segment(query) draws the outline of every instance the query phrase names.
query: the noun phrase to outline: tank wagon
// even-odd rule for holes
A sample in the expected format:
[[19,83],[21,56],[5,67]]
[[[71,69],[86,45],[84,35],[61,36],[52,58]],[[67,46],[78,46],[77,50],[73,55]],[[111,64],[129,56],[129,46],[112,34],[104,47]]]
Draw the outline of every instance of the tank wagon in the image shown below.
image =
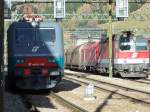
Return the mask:
[[[146,39],[142,36],[134,36],[132,32],[128,31],[127,32],[123,32],[123,34],[119,35],[114,35],[113,40],[113,60],[112,58],[113,66],[113,70],[115,75],[120,75],[123,77],[147,77],[146,72],[148,71],[149,63],[149,57],[148,40]],[[70,62],[67,62],[67,67],[73,69],[74,67],[78,67],[79,70],[94,71],[96,71],[100,73],[108,73],[109,69],[109,48],[108,39],[106,38],[102,38],[101,41],[88,43],[78,46],[77,47],[68,49],[64,56],[66,56],[70,55],[67,60],[70,60]],[[80,63],[76,63],[78,59],[82,61]],[[71,60],[76,60],[76,62],[75,62]]]
[[38,15],[36,19],[36,17],[29,17],[17,22],[13,22],[10,26],[7,33],[8,35],[8,73],[9,81],[10,79],[12,85],[22,89],[47,89],[55,87],[58,82],[60,82],[64,73],[64,58],[63,39],[63,35],[62,30],[58,23],[46,21],[41,21],[41,19]]

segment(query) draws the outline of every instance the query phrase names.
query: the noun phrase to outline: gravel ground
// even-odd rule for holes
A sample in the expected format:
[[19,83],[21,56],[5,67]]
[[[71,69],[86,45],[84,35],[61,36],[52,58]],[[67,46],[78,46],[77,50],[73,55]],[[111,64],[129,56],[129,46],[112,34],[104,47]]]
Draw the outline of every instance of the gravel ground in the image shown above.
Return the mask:
[[[55,99],[50,96],[46,95],[48,96],[44,95],[29,95],[27,96],[29,100],[38,110],[38,111],[43,112],[72,112],[71,110],[64,106]],[[7,92],[5,92],[4,97],[4,112],[29,112],[27,108],[26,108],[22,102],[21,98],[17,95],[11,94]]]
[[[143,93],[132,91],[125,90],[119,89],[114,88],[116,87],[107,86],[109,85],[100,84],[96,82],[97,83],[93,82],[93,84],[97,86],[102,88],[106,88],[112,91],[118,91],[116,92],[124,95],[127,95],[131,97],[140,99],[145,101],[150,102],[150,95],[145,94]],[[70,76],[68,77],[74,78],[74,79],[83,81],[89,83],[91,83],[91,81],[89,81],[75,77]]]
[[7,92],[4,92],[4,112],[28,112],[28,111],[24,106],[24,105],[21,100],[19,96],[17,95],[11,94]]
[[146,84],[142,83],[144,84],[136,82],[134,82],[129,80],[125,80],[117,78],[112,78],[106,77],[99,75],[93,75],[89,73],[84,73],[76,72],[68,70],[65,70],[65,72],[70,73],[79,74],[79,73],[87,77],[88,78],[89,78],[101,81],[108,82],[110,83],[119,85],[124,87],[128,87],[133,89],[142,90],[150,93],[150,85]]
[[31,100],[29,101],[33,103],[31,104],[34,104],[40,112],[71,112],[71,110],[61,104],[53,98],[51,96],[47,95],[30,95],[27,97]]
[[[115,93],[106,92],[95,90],[94,91],[94,95],[96,98],[95,100],[87,101],[84,100],[85,96],[85,90],[86,86],[80,85],[74,82],[67,80],[64,79],[54,90],[56,93],[65,99],[66,99],[79,106],[83,107],[90,112],[95,112],[93,111],[100,112],[98,111],[105,112],[149,112],[150,108],[150,107],[142,105],[139,103],[115,94]],[[50,96],[48,95],[28,95],[28,96],[30,100],[37,108],[40,112],[72,112],[72,111]],[[4,112],[28,112],[28,111],[24,106],[19,96],[17,95],[11,94],[7,92],[5,92],[4,95]],[[137,86],[134,88],[137,88],[147,90],[149,91],[149,85],[147,88],[147,86],[143,84],[141,85],[137,85],[137,83],[133,84],[128,84],[132,81],[126,81],[122,79],[120,79],[112,78],[111,80],[107,77],[103,77],[92,75],[86,76],[90,78],[99,79],[104,81],[108,81],[114,83],[114,82],[121,85],[128,86]],[[128,92],[125,93],[128,94]],[[136,92],[135,95],[137,94]]]
[[94,95],[96,98],[96,100],[89,101],[85,101],[84,99],[85,91],[86,86],[82,86],[77,84],[77,83],[66,80],[63,80],[57,88],[55,88],[59,91],[55,91],[57,94],[71,102],[79,106],[84,107],[87,111],[92,112],[96,111],[97,112],[121,112],[149,112],[150,108],[150,107],[141,105],[140,103],[133,101],[129,100],[131,99],[124,98],[121,96],[117,95],[114,93],[106,92],[95,90]]

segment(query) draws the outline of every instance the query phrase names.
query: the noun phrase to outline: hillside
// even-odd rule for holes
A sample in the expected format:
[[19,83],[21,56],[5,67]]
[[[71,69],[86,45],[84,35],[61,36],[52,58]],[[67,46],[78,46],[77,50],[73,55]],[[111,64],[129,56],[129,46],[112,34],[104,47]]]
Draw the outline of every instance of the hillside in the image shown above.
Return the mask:
[[[65,28],[73,29],[77,27],[93,27],[99,24],[107,23],[108,21],[108,3],[102,3],[98,4],[94,3],[88,4],[77,3],[73,4],[74,3],[68,3],[70,4],[66,4],[66,18],[62,21],[64,21],[62,25]],[[45,4],[45,3],[40,4],[40,3],[33,4],[31,3],[29,4],[28,5],[33,5],[33,13],[38,14],[53,14],[53,4],[49,3]],[[24,13],[22,8],[21,7],[22,5],[26,5],[28,4],[22,4],[14,2],[13,2],[12,6],[13,14],[17,12],[18,14],[22,14]],[[130,8],[130,12],[133,12],[132,15],[134,18],[134,12],[136,13],[138,11],[134,11],[141,7],[141,5],[139,4],[129,4]],[[115,7],[113,4],[113,17],[115,17]],[[47,16],[44,18],[49,19],[54,19],[53,16]],[[94,1],[92,0],[87,0],[90,1]],[[144,10],[142,9],[141,9],[142,12]],[[146,5],[145,8],[147,8]],[[140,9],[139,12],[140,13]],[[131,18],[132,20],[132,17]]]
[[[100,27],[100,29],[107,29],[108,27],[108,4],[104,3],[100,4],[85,4],[78,3],[74,4],[66,4],[66,13],[72,15],[67,15],[65,19],[63,19],[62,26],[64,30],[74,30],[77,28],[89,28]],[[130,13],[128,18],[124,21],[119,21],[119,22],[115,20],[113,23],[113,32],[115,33],[119,32],[123,30],[133,30],[137,31],[137,33],[141,34],[145,33],[149,33],[150,26],[149,28],[150,20],[150,4],[146,3],[148,4],[129,4]],[[30,4],[33,5],[33,9],[34,13],[43,14],[53,14],[53,5],[51,4],[42,4],[39,3],[35,4]],[[66,32],[64,32],[64,35],[65,45],[71,44],[72,42],[72,40],[70,38],[70,33]],[[23,4],[18,4],[20,5],[13,5],[14,13],[16,9],[20,9],[18,8]],[[115,17],[115,6],[113,6],[113,17]],[[46,16],[46,19],[55,19],[48,16]],[[22,13],[22,9],[18,12],[21,14]]]
[[136,20],[134,19],[141,20],[150,20],[150,3],[145,3],[143,6],[130,14],[129,15],[128,21],[129,20]]
[[[150,21],[150,4],[146,3],[142,5],[142,7],[133,12],[129,14],[129,17],[124,20],[126,21],[121,21],[113,22],[112,24],[114,34],[115,33],[125,30],[132,30],[136,32],[136,34],[149,34],[150,30],[150,25],[149,27]],[[97,25],[100,27],[106,29],[108,28],[108,24],[100,24],[102,25]]]

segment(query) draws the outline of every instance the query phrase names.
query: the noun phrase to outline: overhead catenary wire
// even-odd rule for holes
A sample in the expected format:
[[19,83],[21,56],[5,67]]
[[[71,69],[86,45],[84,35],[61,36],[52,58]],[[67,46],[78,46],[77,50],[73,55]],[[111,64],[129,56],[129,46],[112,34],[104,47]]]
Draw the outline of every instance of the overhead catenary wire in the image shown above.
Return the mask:
[[[100,0],[102,1],[98,0],[93,1],[85,0],[66,0],[65,4],[66,3],[109,3],[109,0],[105,1],[107,0]],[[53,0],[12,0],[12,2],[16,2],[15,3],[17,2],[22,3],[53,3]],[[136,0],[129,0],[128,3],[136,3],[140,4],[143,3],[141,4],[146,3],[150,3],[150,1]],[[112,1],[112,3],[115,3],[117,1],[113,0]]]

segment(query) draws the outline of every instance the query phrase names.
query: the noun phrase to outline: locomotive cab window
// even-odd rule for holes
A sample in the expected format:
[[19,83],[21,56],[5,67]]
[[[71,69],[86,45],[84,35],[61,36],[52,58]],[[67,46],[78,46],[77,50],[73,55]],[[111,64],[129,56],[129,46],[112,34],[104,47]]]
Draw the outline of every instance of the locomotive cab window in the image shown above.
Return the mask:
[[55,42],[55,29],[53,28],[38,28],[37,31],[37,40],[40,41],[44,42],[42,41],[47,42],[45,41],[49,42],[47,41],[54,42]]
[[122,34],[119,40],[119,44],[120,50],[131,50],[132,48],[132,43],[129,36],[123,35]]
[[32,28],[17,28],[15,32],[15,39],[16,43],[23,43],[32,42],[34,40],[35,36],[35,30]]
[[147,48],[148,44],[147,44],[146,40],[139,39],[137,40],[135,46],[136,44],[136,50],[139,50],[137,51],[142,50],[147,50]]

